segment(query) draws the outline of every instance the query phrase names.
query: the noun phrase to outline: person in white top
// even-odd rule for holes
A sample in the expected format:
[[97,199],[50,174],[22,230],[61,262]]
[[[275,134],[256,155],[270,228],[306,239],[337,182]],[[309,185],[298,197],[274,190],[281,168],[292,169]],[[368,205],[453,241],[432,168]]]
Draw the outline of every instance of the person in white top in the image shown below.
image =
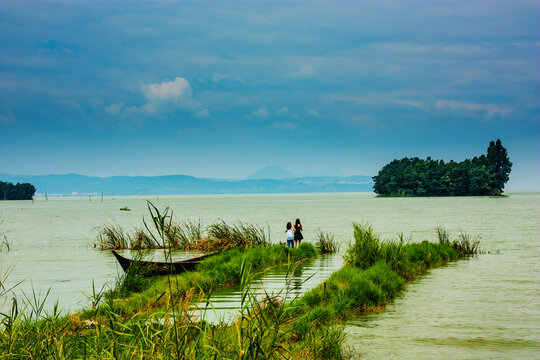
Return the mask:
[[287,247],[294,247],[294,235],[292,229],[292,223],[290,222],[288,222],[286,226],[286,235]]

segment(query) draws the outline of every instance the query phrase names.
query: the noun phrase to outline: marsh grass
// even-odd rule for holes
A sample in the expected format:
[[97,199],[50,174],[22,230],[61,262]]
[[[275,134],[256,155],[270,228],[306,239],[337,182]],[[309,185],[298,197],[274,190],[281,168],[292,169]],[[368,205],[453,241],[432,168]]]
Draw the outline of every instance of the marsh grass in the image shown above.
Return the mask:
[[[0,231],[0,252],[9,252],[11,249],[11,243],[8,238],[7,235]],[[4,222],[4,218],[0,218],[0,224],[1,226]]]
[[480,242],[480,235],[472,236],[464,232],[460,233],[456,239],[451,240],[450,232],[445,228],[441,226],[437,226],[435,230],[440,244],[444,244],[452,246],[455,250],[464,255],[475,255],[481,253],[479,246]]
[[[350,350],[344,349],[345,337],[343,322],[358,312],[382,310],[409,281],[422,274],[427,269],[464,256],[449,244],[423,242],[411,243],[402,236],[389,242],[382,242],[370,226],[354,224],[354,243],[350,245],[346,255],[346,266],[332,274],[326,282],[309,291],[300,298],[288,298],[289,285],[275,295],[250,289],[251,279],[264,268],[284,260],[289,264],[288,280],[299,260],[316,254],[315,247],[305,242],[297,248],[289,249],[281,245],[247,249],[235,248],[205,260],[195,272],[153,279],[146,290],[123,300],[108,294],[106,289],[97,290],[93,283],[91,293],[86,296],[94,306],[79,313],[61,316],[56,309],[49,313],[45,312],[43,304],[48,295],[30,294],[21,309],[14,300],[10,313],[0,314],[0,353],[4,358],[111,359],[159,358],[164,359],[346,359],[351,357]],[[241,284],[241,305],[233,323],[213,325],[205,321],[204,311],[199,319],[192,304],[204,298],[210,303],[212,291],[233,283]],[[160,212],[157,217],[157,229],[146,228],[153,231],[156,241],[167,242],[166,219],[171,214]],[[136,281],[131,278],[126,285],[119,282],[116,286],[135,291]],[[469,241],[469,249],[474,240],[462,237],[463,242]],[[0,286],[0,294],[7,295],[6,291]]]
[[357,312],[381,311],[389,301],[393,299],[407,281],[412,281],[429,269],[466,256],[479,244],[465,236],[459,238],[459,244],[463,244],[463,248],[456,248],[445,231],[437,231],[439,243],[432,243],[425,241],[418,243],[412,243],[401,234],[396,239],[388,241],[381,241],[368,224],[353,223],[354,238],[345,255],[345,267],[333,273],[324,286],[320,285],[306,293],[298,302],[302,314],[293,327],[295,334],[300,337],[311,329],[316,329],[336,319],[345,320]]
[[334,253],[339,251],[339,246],[335,239],[334,235],[326,232],[326,233],[319,229],[316,229],[316,243],[315,245],[319,253],[322,254]]
[[458,251],[463,254],[468,255],[475,255],[480,253],[479,245],[480,243],[480,235],[474,236],[464,233],[459,234],[457,239],[453,242],[452,246]]
[[125,249],[130,247],[130,240],[129,236],[120,225],[111,223],[107,223],[97,228],[98,236],[96,240],[96,245],[102,250],[112,250]]
[[240,222],[236,224],[230,225],[221,220],[204,228],[200,220],[185,220],[181,222],[175,222],[172,210],[168,207],[161,211],[150,202],[147,202],[149,217],[143,219],[144,229],[136,229],[131,233],[126,232],[119,224],[107,223],[97,228],[97,235],[94,246],[102,250],[108,250],[129,249],[133,250],[148,249],[178,249],[186,251],[197,251],[208,253],[230,249],[236,247],[250,248],[260,246],[264,247],[270,244],[270,231],[256,225]]

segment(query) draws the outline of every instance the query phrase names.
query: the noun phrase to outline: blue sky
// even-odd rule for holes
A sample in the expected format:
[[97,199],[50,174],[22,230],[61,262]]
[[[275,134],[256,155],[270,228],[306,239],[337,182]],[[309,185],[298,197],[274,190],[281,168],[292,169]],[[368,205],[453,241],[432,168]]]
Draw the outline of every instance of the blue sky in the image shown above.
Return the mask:
[[0,173],[25,174],[76,173],[96,176],[182,174],[210,177],[241,178],[265,166],[278,165],[297,173],[374,174],[391,159],[412,156],[460,160],[484,153],[490,141],[500,137],[514,164],[509,188],[538,188],[540,181],[540,5],[535,1],[431,1],[301,2],[86,2],[80,1],[36,2],[0,1]]

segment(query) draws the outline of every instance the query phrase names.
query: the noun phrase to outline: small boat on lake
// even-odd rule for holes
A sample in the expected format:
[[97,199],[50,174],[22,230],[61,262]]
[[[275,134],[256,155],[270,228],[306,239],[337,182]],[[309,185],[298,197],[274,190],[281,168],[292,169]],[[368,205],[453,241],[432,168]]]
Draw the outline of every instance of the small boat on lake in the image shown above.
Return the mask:
[[122,256],[112,249],[113,256],[114,255],[124,271],[128,272],[129,267],[133,267],[137,272],[147,276],[160,275],[175,274],[194,270],[197,264],[201,263],[206,258],[215,254],[208,254],[186,260],[173,262],[167,262],[147,261],[130,259]]

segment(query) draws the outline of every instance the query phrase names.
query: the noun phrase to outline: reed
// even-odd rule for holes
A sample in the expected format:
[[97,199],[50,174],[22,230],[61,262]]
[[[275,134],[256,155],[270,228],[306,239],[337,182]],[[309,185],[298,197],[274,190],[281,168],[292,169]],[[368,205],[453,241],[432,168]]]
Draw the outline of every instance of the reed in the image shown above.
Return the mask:
[[475,255],[479,253],[480,235],[474,236],[465,233],[461,233],[456,240],[452,243],[453,248],[459,252],[465,255]]
[[125,249],[130,248],[130,237],[119,224],[107,223],[97,228],[98,234],[95,246],[97,245],[101,250],[112,250]]
[[440,244],[450,244],[450,234],[448,230],[445,227],[441,226],[436,226],[435,229],[437,236],[438,239]]
[[339,245],[335,240],[335,236],[332,234],[326,233],[319,229],[317,229],[316,232],[317,233],[316,238],[316,247],[319,253],[322,254],[334,253],[339,251]]
[[180,249],[186,251],[194,250],[206,253],[221,251],[236,247],[250,248],[260,246],[267,246],[270,242],[270,231],[256,225],[241,222],[232,226],[222,221],[206,226],[207,234],[203,233],[203,227],[200,221],[186,220],[182,222],[174,222],[172,209],[168,208],[160,210],[150,202],[147,203],[150,218],[143,219],[144,229],[137,229],[131,233],[127,233],[119,224],[107,223],[96,229],[98,233],[94,246],[102,250],[130,249],[134,250],[147,249]]
[[[0,232],[0,252],[9,252],[11,249],[11,243],[8,238],[7,235],[2,232]],[[4,218],[0,218],[0,224],[1,226],[4,222]]]
[[481,250],[479,249],[480,239],[480,235],[472,236],[466,233],[460,233],[456,239],[451,240],[450,232],[442,226],[437,226],[435,230],[440,243],[443,244],[450,245],[461,254],[466,256],[471,255],[475,255],[481,253]]
[[[23,307],[14,302],[11,311],[0,315],[0,353],[4,358],[113,359],[123,358],[205,359],[228,358],[257,359],[349,359],[352,355],[350,349],[344,348],[345,341],[344,322],[358,312],[379,311],[401,291],[405,283],[420,275],[430,268],[464,256],[450,244],[432,243],[411,243],[402,236],[389,242],[382,242],[369,225],[354,226],[354,243],[350,245],[346,255],[347,265],[332,274],[328,280],[302,296],[288,301],[288,285],[278,294],[264,293],[261,299],[250,286],[253,276],[267,267],[284,261],[289,264],[289,273],[294,273],[296,261],[316,254],[315,248],[307,242],[292,250],[280,245],[247,249],[235,248],[203,261],[195,272],[153,279],[142,292],[124,299],[114,298],[120,294],[108,295],[106,289],[96,290],[93,283],[91,293],[86,296],[94,306],[79,313],[61,316],[55,307],[50,313],[44,311],[45,296],[34,292],[25,297]],[[212,291],[236,282],[242,285],[241,306],[233,323],[212,325],[206,322],[204,311],[200,318],[192,304],[207,296],[209,303]],[[116,287],[136,291],[136,279],[120,280]],[[156,239],[165,239],[164,215],[161,211],[157,222],[159,226]],[[461,240],[470,250],[475,239],[462,236]],[[0,295],[7,295],[6,290],[0,286]],[[367,256],[365,261],[357,256]]]

